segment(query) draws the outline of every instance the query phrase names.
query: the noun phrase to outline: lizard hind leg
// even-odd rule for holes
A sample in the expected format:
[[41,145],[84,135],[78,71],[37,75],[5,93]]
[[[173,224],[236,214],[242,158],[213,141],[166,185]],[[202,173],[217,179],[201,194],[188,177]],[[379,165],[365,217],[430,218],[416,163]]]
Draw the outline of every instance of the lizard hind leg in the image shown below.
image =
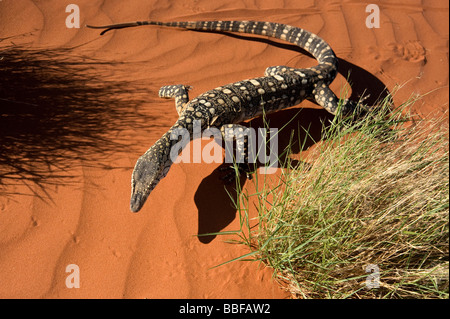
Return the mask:
[[182,85],[168,85],[160,88],[159,93],[159,97],[164,98],[174,98],[175,100],[177,113],[180,115],[189,101],[189,97],[188,92],[191,88],[190,86]]
[[[315,101],[329,112],[334,115],[337,113],[339,105],[339,100],[329,87],[325,83],[317,83],[312,91]],[[345,99],[340,107],[340,112],[344,115],[352,113],[356,107],[356,103],[350,100]]]

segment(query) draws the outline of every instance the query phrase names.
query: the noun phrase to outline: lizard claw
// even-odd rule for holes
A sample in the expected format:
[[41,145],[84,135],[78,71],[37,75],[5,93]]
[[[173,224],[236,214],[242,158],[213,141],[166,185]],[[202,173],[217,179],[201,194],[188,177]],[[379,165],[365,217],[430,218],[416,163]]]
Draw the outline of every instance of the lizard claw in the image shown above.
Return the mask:
[[239,163],[235,165],[237,165],[238,171],[236,172],[235,168],[232,166],[227,166],[221,167],[220,166],[219,171],[224,172],[226,172],[224,176],[220,177],[220,179],[224,181],[228,184],[236,180],[236,177],[240,177],[244,175],[248,180],[252,180],[253,176],[252,171],[249,164],[247,163]]

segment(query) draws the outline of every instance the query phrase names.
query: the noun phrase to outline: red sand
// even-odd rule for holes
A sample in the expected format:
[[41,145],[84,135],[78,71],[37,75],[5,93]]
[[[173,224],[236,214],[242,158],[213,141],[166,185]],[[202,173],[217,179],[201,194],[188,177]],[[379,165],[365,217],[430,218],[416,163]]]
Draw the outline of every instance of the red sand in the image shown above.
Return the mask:
[[[438,117],[448,111],[448,1],[377,1],[381,14],[380,29],[370,29],[365,26],[367,4],[360,1],[284,1],[284,7],[279,7],[279,1],[202,1],[94,1],[80,0],[76,2],[81,11],[81,29],[65,28],[66,6],[74,1],[48,1],[7,0],[0,2],[0,39],[25,34],[14,38],[15,43],[29,43],[33,48],[80,47],[74,51],[106,61],[139,62],[139,68],[120,78],[124,83],[137,79],[151,83],[147,104],[138,107],[159,115],[157,126],[149,122],[150,133],[132,129],[130,142],[138,145],[139,151],[109,159],[105,164],[118,168],[109,170],[83,165],[67,173],[77,176],[77,183],[46,188],[51,200],[44,201],[36,196],[22,195],[30,192],[26,187],[11,187],[7,192],[16,194],[0,197],[0,298],[285,298],[289,297],[271,277],[271,270],[255,263],[237,261],[216,268],[212,267],[249,252],[244,246],[227,244],[223,241],[234,237],[197,238],[198,232],[237,230],[240,223],[218,177],[217,164],[186,164],[174,165],[166,178],[158,185],[141,211],[135,215],[129,211],[130,177],[136,160],[178,118],[173,101],[156,99],[159,86],[181,83],[194,86],[191,97],[223,84],[262,75],[266,67],[285,64],[296,67],[308,67],[315,64],[314,60],[297,52],[263,42],[223,35],[145,27],[114,31],[100,38],[99,31],[85,28],[85,24],[103,24],[142,20],[178,21],[185,20],[264,20],[295,25],[317,33],[329,43],[341,60],[340,74],[331,87],[338,95],[350,70],[354,93],[360,94],[367,88],[374,99],[384,84],[391,92],[397,84],[403,86],[394,98],[397,105],[413,94],[428,94],[414,106],[414,112],[426,117]],[[66,288],[66,266],[77,264],[80,270],[80,288]],[[272,118],[273,123],[282,123],[293,116],[288,109]],[[310,110],[310,117],[302,120],[302,125],[315,120],[320,111]],[[317,109],[317,105],[304,101],[300,107]],[[0,45],[9,45],[12,40],[6,39]]]

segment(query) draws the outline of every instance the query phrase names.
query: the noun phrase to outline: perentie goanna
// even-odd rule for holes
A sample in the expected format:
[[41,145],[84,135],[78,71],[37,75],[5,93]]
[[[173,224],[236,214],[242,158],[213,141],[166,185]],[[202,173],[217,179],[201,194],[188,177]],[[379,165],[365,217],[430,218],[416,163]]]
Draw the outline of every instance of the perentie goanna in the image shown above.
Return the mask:
[[[224,126],[235,125],[240,122],[260,115],[264,112],[268,113],[299,104],[305,98],[311,98],[332,114],[336,114],[339,104],[339,100],[328,86],[336,77],[338,65],[338,61],[332,49],[323,39],[312,33],[297,27],[278,23],[249,21],[211,21],[167,22],[143,21],[101,26],[88,26],[88,27],[105,29],[101,34],[113,29],[147,25],[153,25],[186,29],[221,32],[235,32],[262,35],[287,41],[302,48],[314,56],[320,64],[306,69],[298,69],[285,66],[274,66],[266,69],[264,76],[224,85],[204,93],[189,101],[188,94],[189,86],[183,85],[171,85],[162,87],[159,92],[160,97],[176,99],[176,107],[179,117],[175,124],[152,146],[138,159],[132,174],[132,191],[130,205],[131,211],[136,212],[140,210],[150,194],[163,177],[165,177],[173,163],[170,154],[171,148],[179,141],[170,139],[172,131],[179,128],[187,129],[192,140],[193,121],[200,121],[202,130],[213,127],[223,130]],[[345,99],[339,109],[344,113],[350,113],[355,109],[356,103]]]

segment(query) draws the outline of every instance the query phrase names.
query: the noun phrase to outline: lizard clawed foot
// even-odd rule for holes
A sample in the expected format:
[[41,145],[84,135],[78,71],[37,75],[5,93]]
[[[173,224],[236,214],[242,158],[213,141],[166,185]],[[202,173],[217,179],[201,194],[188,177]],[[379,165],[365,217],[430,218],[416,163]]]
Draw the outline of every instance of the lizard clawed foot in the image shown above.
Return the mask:
[[219,171],[224,172],[226,172],[224,176],[223,176],[219,178],[228,184],[236,180],[236,176],[237,177],[245,176],[248,180],[252,180],[253,176],[252,175],[253,171],[248,163],[238,163],[236,164],[237,168],[237,173],[234,167],[229,165],[225,166],[219,168]]

